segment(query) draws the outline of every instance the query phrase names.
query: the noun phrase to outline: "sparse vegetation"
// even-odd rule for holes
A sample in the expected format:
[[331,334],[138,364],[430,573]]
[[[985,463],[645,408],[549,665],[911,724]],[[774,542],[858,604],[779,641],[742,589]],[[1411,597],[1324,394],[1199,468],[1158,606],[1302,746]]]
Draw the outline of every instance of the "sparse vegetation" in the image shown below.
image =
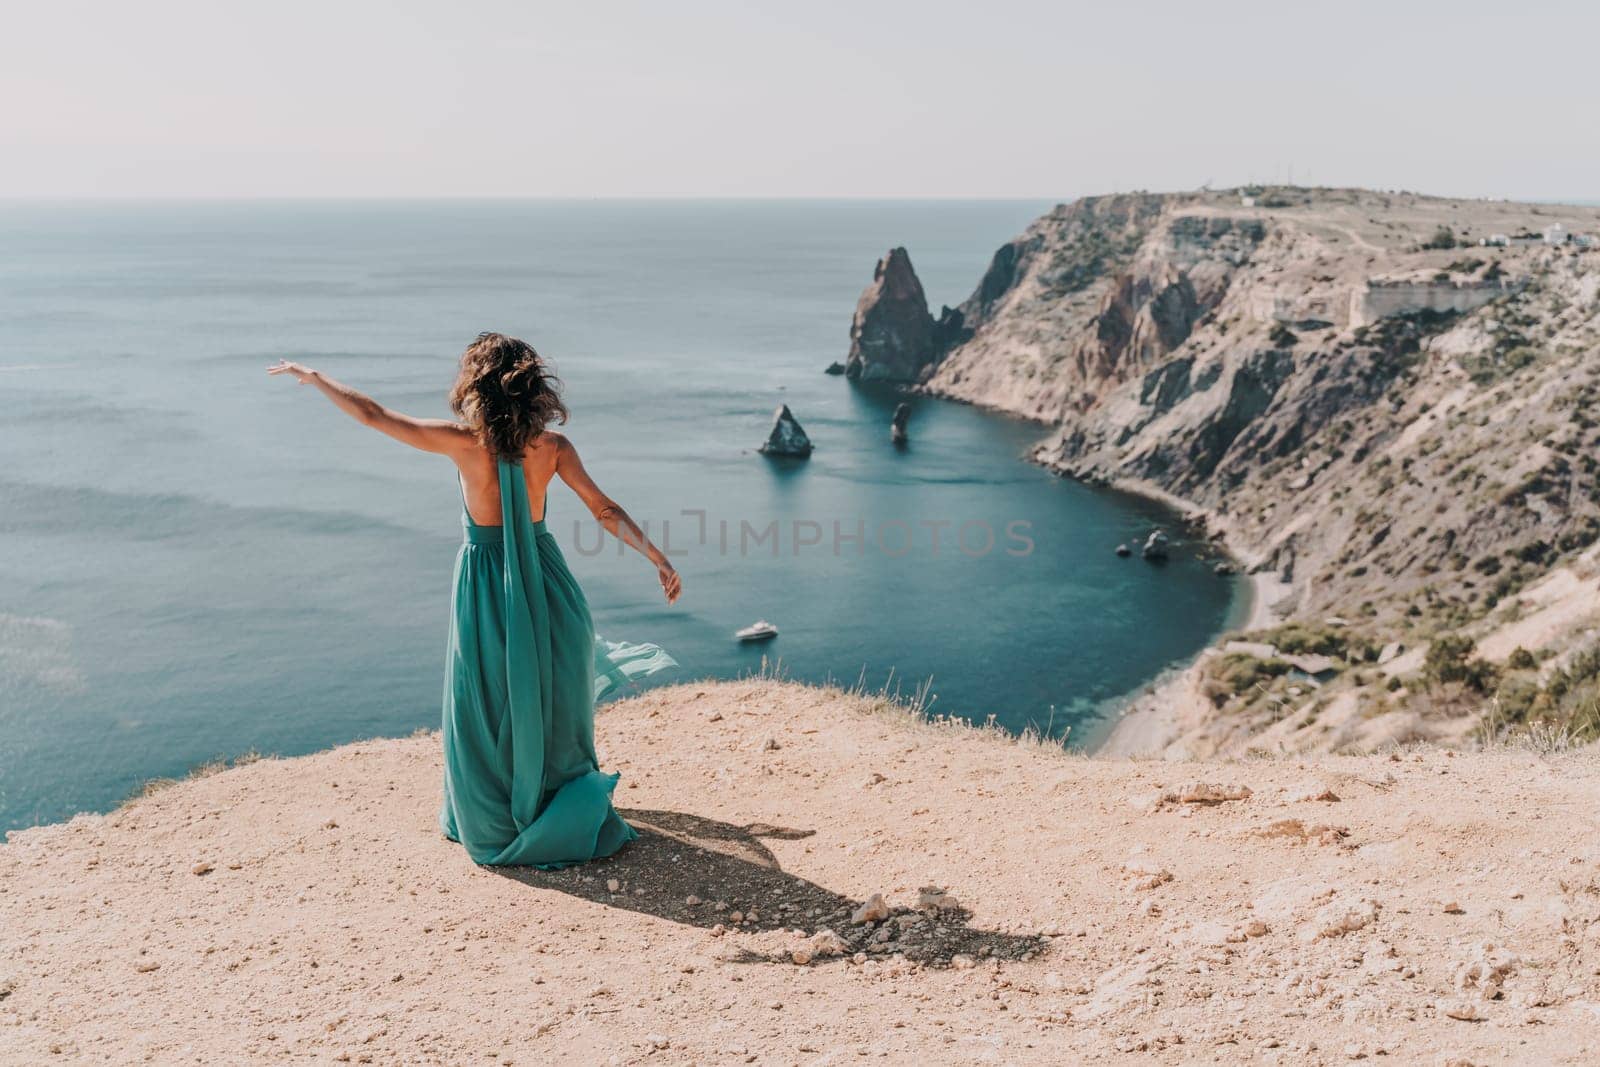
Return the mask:
[[1421,245],[1422,249],[1435,250],[1446,250],[1456,248],[1458,243],[1452,228],[1446,226],[1440,226],[1430,238]]
[[1305,654],[1327,655],[1336,659],[1359,662],[1373,658],[1376,651],[1370,639],[1348,627],[1293,621],[1272,629],[1249,634],[1251,640],[1271,644],[1283,653],[1294,655]]
[[1451,633],[1442,635],[1431,642],[1424,659],[1424,677],[1428,683],[1436,685],[1458,684],[1477,693],[1489,693],[1497,680],[1497,671],[1493,664],[1475,656],[1475,641],[1465,634]]
[[183,779],[168,777],[157,777],[142,782],[123,802],[124,807],[138,800],[154,796],[184,780],[194,780],[209,777],[233,767],[242,767],[269,757],[253,749],[230,759],[226,758],[216,758],[195,766],[186,773]]
[[1542,354],[1538,348],[1524,344],[1518,344],[1502,352],[1497,348],[1463,360],[1463,366],[1473,383],[1482,386],[1487,386],[1512,375],[1539,361]]
[[1271,684],[1290,670],[1290,665],[1279,658],[1263,659],[1245,652],[1231,652],[1212,658],[1208,665],[1205,692],[1216,707],[1223,707],[1231,700],[1242,697],[1248,703],[1266,691]]

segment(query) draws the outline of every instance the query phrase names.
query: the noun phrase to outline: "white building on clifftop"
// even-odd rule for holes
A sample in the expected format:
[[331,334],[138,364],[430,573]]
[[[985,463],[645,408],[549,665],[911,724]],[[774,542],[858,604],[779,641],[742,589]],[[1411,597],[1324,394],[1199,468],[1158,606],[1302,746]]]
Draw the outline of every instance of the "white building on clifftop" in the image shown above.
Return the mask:
[[1396,279],[1372,278],[1352,292],[1350,300],[1349,325],[1353,327],[1368,325],[1384,318],[1427,311],[1446,313],[1464,313],[1486,305],[1517,286],[1497,281],[1442,282],[1429,279]]

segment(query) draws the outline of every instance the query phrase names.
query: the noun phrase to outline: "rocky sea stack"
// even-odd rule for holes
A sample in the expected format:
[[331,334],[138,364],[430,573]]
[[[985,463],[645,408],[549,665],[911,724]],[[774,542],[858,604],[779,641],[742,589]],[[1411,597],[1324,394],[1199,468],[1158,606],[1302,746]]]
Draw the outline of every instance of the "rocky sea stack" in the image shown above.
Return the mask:
[[908,441],[907,425],[911,411],[910,405],[904,401],[896,406],[891,421],[891,442],[897,445],[905,445]]
[[925,294],[905,247],[892,248],[876,265],[873,281],[859,299],[850,333],[851,345],[844,372],[852,380],[912,383],[924,380],[960,330],[961,312],[944,307],[937,322],[930,313]]
[[813,450],[813,446],[805,432],[786,404],[779,406],[775,413],[772,428],[767,439],[757,451],[769,456],[800,458],[809,457]]

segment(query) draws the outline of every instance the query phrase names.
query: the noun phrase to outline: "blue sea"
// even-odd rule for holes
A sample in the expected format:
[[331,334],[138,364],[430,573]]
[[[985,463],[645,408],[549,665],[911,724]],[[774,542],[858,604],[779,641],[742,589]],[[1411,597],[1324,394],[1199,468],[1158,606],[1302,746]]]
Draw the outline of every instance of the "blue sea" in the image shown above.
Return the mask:
[[[929,690],[934,712],[1045,730],[1090,747],[1104,734],[1114,705],[1236,621],[1246,593],[1185,544],[1165,566],[1117,558],[1112,548],[1171,518],[1152,504],[1058,479],[1019,458],[1043,428],[946,402],[913,396],[908,449],[888,442],[894,391],[859,387],[821,371],[846,355],[851,311],[880,254],[906,244],[935,307],[965,298],[998,247],[1051,205],[1042,202],[304,201],[298,202],[0,203],[0,831],[114,806],[146,780],[251,750],[287,755],[437,725],[452,560],[460,539],[459,496],[448,460],[411,451],[346,419],[311,390],[263,373],[280,356],[309,363],[406,412],[441,416],[460,349],[487,328],[530,339],[565,378],[573,418],[566,428],[598,482],[673,551],[686,586],[678,606],[663,605],[649,565],[606,545],[570,491],[553,491],[548,515],[608,639],[659,641],[683,664],[670,680],[736,677],[775,664],[791,678]],[[817,446],[809,462],[775,462],[755,453],[780,403],[788,403]],[[760,617],[782,629],[774,642],[742,647],[731,634]]]

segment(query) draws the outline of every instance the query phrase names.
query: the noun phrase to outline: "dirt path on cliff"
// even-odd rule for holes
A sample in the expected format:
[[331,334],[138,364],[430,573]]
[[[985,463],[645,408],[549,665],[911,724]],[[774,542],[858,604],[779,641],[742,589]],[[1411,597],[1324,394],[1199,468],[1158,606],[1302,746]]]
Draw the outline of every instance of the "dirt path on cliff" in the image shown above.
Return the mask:
[[[1591,753],[1546,758],[1522,751],[1196,765],[1082,759],[964,729],[916,724],[868,699],[755,680],[660,690],[606,709],[599,721],[604,764],[625,774],[616,800],[644,835],[613,860],[557,873],[479,870],[437,833],[438,739],[429,737],[363,743],[300,759],[261,761],[164,790],[114,813],[16,833],[0,851],[0,1062],[735,1063],[1345,1063],[1591,1064],[1600,1058],[1600,764]],[[850,913],[881,892],[888,918],[853,925]]]

